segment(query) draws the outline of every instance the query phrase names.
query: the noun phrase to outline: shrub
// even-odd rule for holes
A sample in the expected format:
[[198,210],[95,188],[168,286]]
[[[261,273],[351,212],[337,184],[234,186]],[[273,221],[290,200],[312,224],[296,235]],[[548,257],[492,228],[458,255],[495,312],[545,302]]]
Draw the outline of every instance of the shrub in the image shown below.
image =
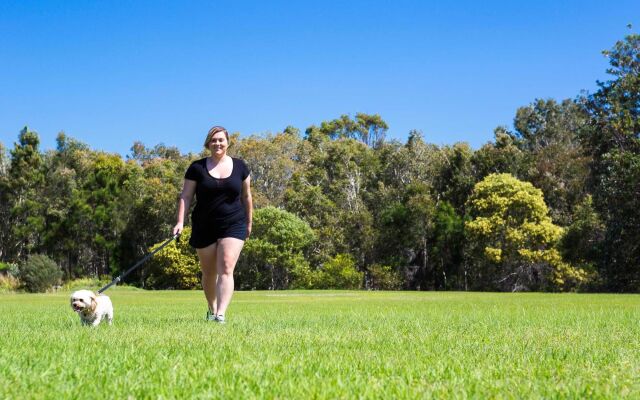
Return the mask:
[[403,283],[402,276],[390,266],[389,266],[375,264],[369,267],[369,282],[371,289],[380,290],[397,290],[401,288]]
[[20,287],[20,282],[17,278],[12,275],[8,274],[0,274],[0,293],[12,292],[16,290]]
[[355,260],[351,255],[345,254],[339,254],[323,264],[322,268],[318,270],[317,280],[313,286],[320,289],[357,289],[361,288],[363,276],[364,274],[356,269]]
[[318,270],[312,269],[309,264],[306,260],[302,260],[293,267],[291,271],[293,279],[289,288],[292,289],[314,289],[318,288],[318,285],[322,278],[322,273]]
[[[179,241],[174,241],[169,244],[148,261],[148,266],[149,274],[146,279],[145,283],[145,287],[156,289],[197,289],[201,288],[200,279],[200,269],[199,264],[195,250],[188,244],[191,233],[191,227],[185,227],[182,233]],[[158,243],[149,250],[152,251],[163,243]]]
[[0,262],[0,275],[11,275],[15,278],[18,274],[18,265],[13,263],[8,263]]
[[32,255],[24,262],[20,264],[18,277],[22,283],[23,288],[30,292],[45,292],[60,282],[63,274],[62,270],[55,262],[45,255]]
[[254,212],[252,237],[246,242],[236,268],[236,284],[238,288],[243,290],[256,289],[281,289],[310,287],[304,276],[309,269],[304,255],[315,239],[315,234],[307,223],[295,215],[286,211],[272,207],[264,207]]

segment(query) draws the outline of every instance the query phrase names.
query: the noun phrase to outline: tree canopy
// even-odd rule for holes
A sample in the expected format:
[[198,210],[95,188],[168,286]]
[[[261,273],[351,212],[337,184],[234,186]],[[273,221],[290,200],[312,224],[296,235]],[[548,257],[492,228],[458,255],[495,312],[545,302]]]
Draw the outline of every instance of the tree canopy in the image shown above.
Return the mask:
[[[595,290],[638,292],[640,288],[640,101],[640,35],[629,35],[604,53],[610,61],[610,80],[598,83],[598,91],[563,100],[537,99],[515,111],[513,128],[496,127],[493,140],[474,150],[467,144],[431,145],[421,131],[410,131],[405,143],[387,139],[388,125],[380,115],[359,113],[322,121],[303,130],[289,125],[281,132],[244,137],[234,134],[230,154],[244,159],[250,167],[255,208],[254,232],[246,244],[237,268],[237,282],[242,289],[326,288],[397,288],[427,290]],[[0,144],[0,215],[7,229],[0,230],[0,262],[19,265],[35,254],[45,255],[59,266],[65,280],[81,277],[111,277],[122,271],[167,237],[175,220],[176,204],[186,167],[202,154],[183,154],[172,145],[158,144],[150,147],[135,140],[127,157],[95,150],[61,132],[55,150],[41,151],[38,134],[25,126],[11,149]],[[194,254],[185,241],[168,247],[156,260],[127,278],[131,284],[154,288],[194,288],[199,286],[199,271]]]

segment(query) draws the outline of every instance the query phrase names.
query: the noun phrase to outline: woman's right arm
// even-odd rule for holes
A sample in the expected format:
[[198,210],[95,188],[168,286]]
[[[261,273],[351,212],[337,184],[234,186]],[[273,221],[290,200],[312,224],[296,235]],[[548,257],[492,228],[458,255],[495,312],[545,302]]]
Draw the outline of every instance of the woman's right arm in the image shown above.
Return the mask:
[[184,182],[182,191],[179,197],[177,218],[177,222],[173,229],[173,235],[180,234],[183,229],[185,220],[196,188],[196,181],[185,179]]

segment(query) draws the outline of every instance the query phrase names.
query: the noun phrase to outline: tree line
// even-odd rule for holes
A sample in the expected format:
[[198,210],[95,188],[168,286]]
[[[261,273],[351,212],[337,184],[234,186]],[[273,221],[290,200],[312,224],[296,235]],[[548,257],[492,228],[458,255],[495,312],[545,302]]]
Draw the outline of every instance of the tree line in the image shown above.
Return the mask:
[[[513,128],[496,127],[493,140],[475,150],[465,143],[439,146],[428,142],[420,131],[411,131],[405,143],[385,138],[389,127],[380,115],[346,115],[300,130],[291,126],[278,133],[246,137],[234,133],[229,153],[246,161],[251,170],[255,215],[253,236],[246,244],[236,271],[239,289],[346,288],[445,290],[568,290],[636,292],[640,289],[640,88],[640,35],[632,34],[604,53],[610,61],[609,78],[593,93],[566,100],[537,99],[516,111]],[[38,134],[25,127],[11,150],[0,145],[0,215],[4,227],[0,232],[0,262],[17,265],[36,253],[49,256],[62,270],[64,278],[114,276],[135,262],[155,244],[166,240],[175,221],[176,203],[187,166],[203,154],[182,154],[177,148],[161,144],[151,147],[136,141],[127,157],[98,151],[60,132],[55,150],[40,151]],[[183,240],[170,246],[129,278],[130,283],[149,288],[194,288],[200,284],[195,254]]]

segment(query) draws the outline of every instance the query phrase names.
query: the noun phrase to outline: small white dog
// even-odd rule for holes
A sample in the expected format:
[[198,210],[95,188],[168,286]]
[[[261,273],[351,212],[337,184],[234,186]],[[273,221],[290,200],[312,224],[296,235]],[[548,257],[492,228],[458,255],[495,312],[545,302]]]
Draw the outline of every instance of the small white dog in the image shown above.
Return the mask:
[[108,324],[111,325],[113,318],[113,306],[109,297],[105,295],[97,295],[93,292],[89,290],[78,290],[71,295],[70,303],[73,310],[78,313],[79,316],[83,325],[88,325],[97,326],[102,320],[106,319]]

